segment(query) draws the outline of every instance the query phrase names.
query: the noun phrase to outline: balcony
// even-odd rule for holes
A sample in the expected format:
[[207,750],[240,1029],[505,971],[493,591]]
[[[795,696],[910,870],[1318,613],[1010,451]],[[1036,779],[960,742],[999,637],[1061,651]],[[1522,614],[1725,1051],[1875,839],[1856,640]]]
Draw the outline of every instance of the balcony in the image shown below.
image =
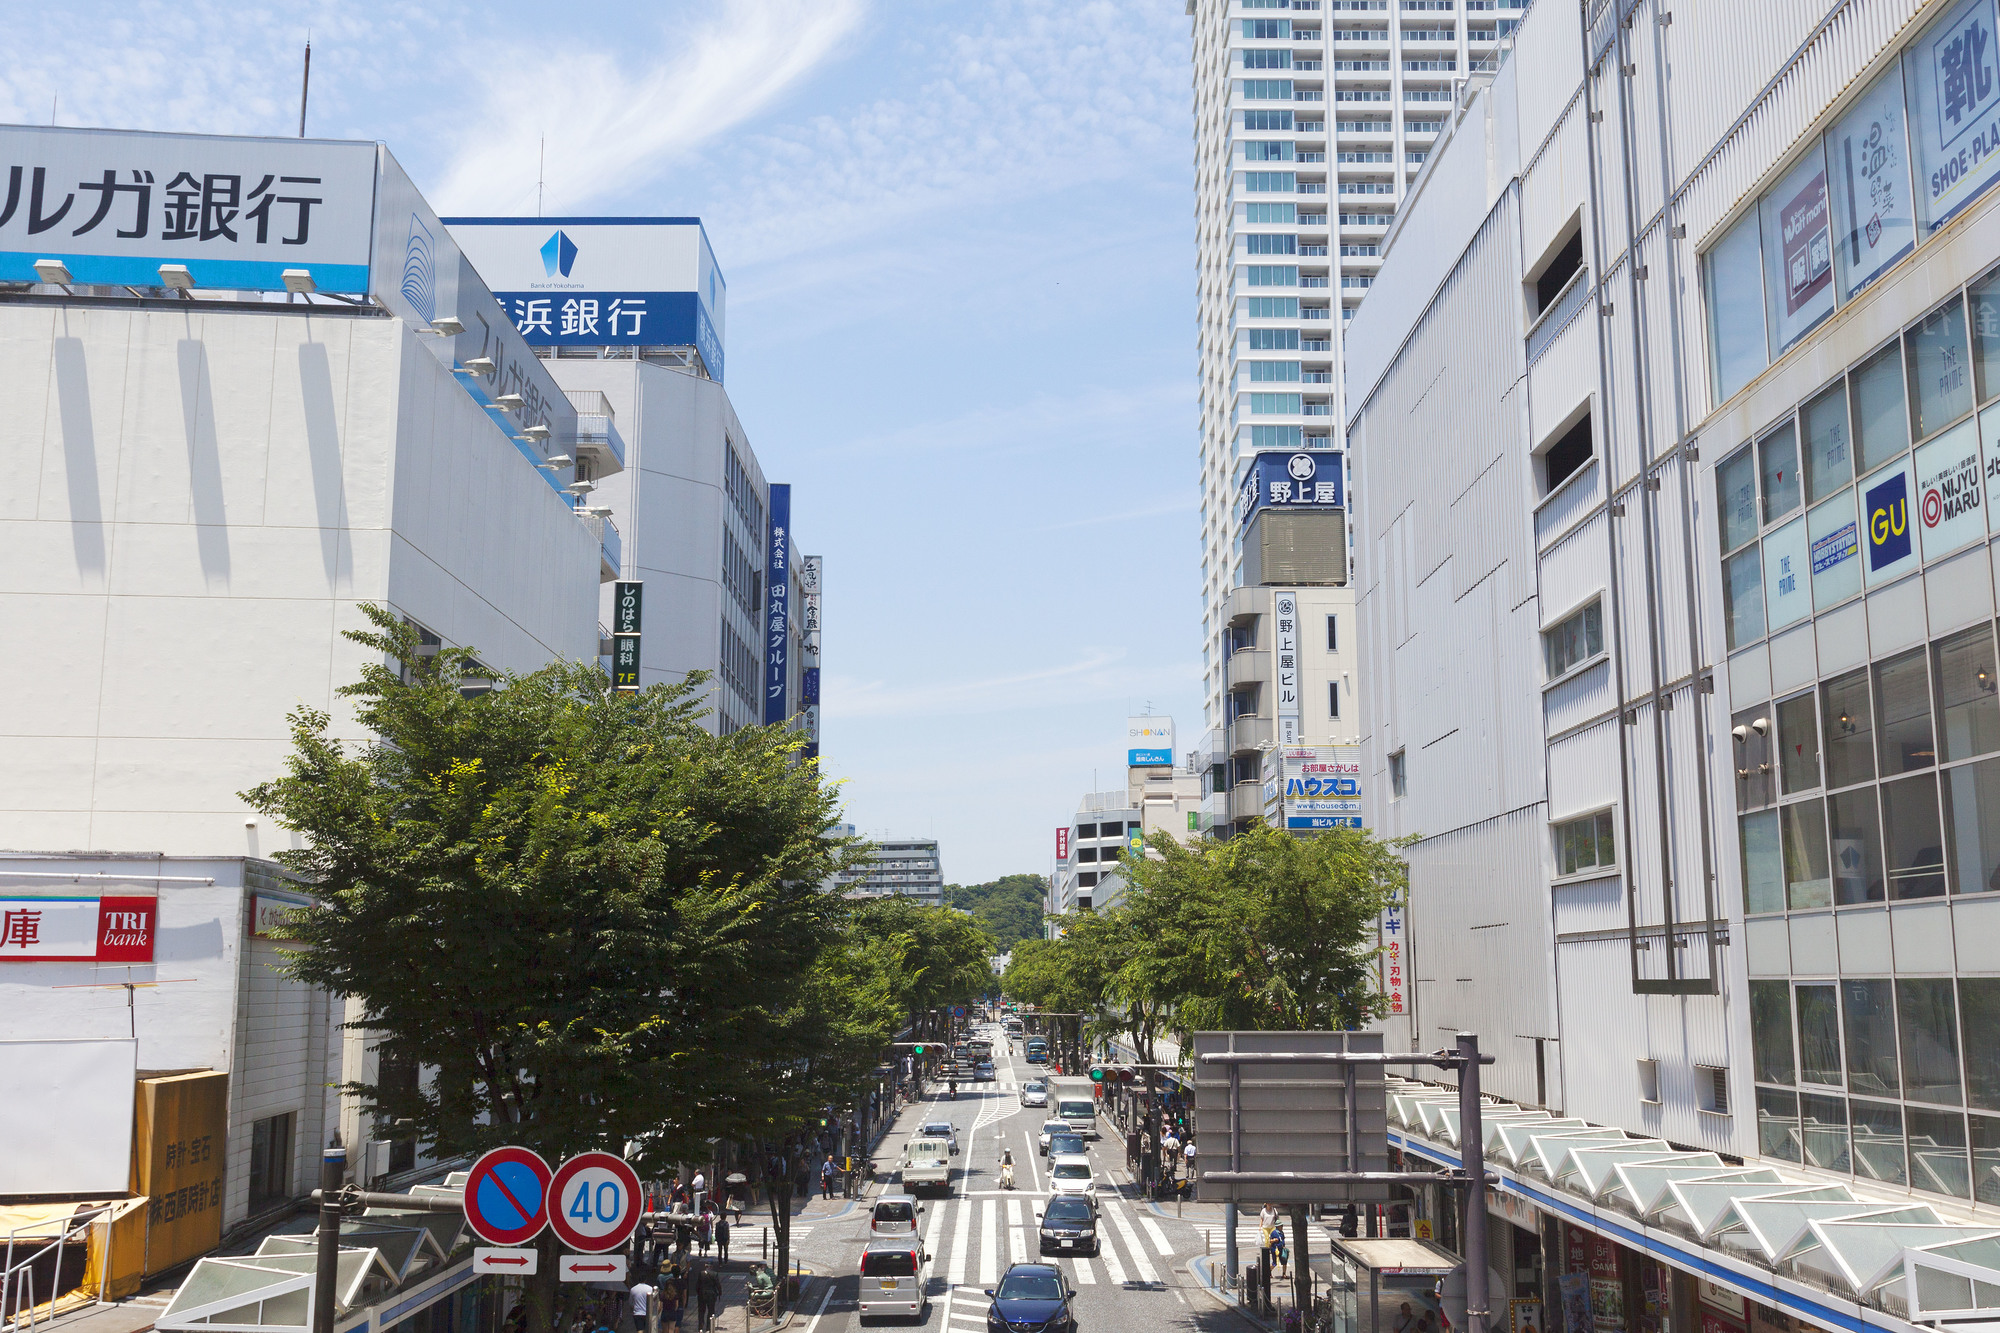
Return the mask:
[[1327,185],[1325,181],[1313,182],[1299,181],[1297,185],[1297,193],[1304,195],[1325,195],[1327,191]]
[[577,414],[577,455],[588,458],[591,477],[600,477],[622,471],[625,465],[625,447],[615,425],[615,413],[605,394],[596,390],[566,391],[566,395]]
[[[1297,252],[1300,257],[1324,257],[1329,255],[1329,247],[1325,245],[1301,245],[1297,247]],[[1302,217],[1301,224],[1305,225]]]
[[1252,648],[1244,648],[1232,653],[1227,661],[1226,676],[1228,687],[1232,689],[1248,684],[1269,684],[1272,680],[1272,655],[1269,651]]
[[1308,339],[1302,338],[1300,342],[1300,351],[1305,352],[1313,352],[1328,353],[1331,349],[1330,339]]
[[1303,163],[1323,163],[1328,159],[1325,151],[1301,151],[1296,153],[1296,161]]
[[622,563],[622,539],[618,529],[608,516],[584,513],[579,515],[580,519],[598,540],[600,551],[600,582],[614,581],[620,576]]
[[1293,62],[1293,69],[1300,71],[1319,71],[1323,69],[1323,62],[1316,59],[1298,59]]
[[1242,715],[1231,721],[1228,727],[1228,745],[1231,753],[1238,754],[1257,751],[1275,742],[1275,724],[1271,718],[1252,715]]
[[1330,319],[1330,310],[1325,307],[1301,307],[1301,319],[1309,321]]
[[1309,275],[1301,275],[1299,284],[1300,288],[1329,288],[1329,278],[1325,275]]
[[1265,806],[1262,782],[1253,781],[1238,784],[1230,790],[1228,801],[1228,814],[1232,822],[1253,819],[1261,819],[1265,812]]

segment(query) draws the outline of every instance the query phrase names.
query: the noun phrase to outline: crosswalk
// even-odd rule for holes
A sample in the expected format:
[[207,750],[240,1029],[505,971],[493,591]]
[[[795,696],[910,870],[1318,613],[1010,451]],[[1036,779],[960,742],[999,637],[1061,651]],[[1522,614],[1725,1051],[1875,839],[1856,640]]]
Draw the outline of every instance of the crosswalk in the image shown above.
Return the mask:
[[1116,1287],[1160,1287],[1163,1270],[1170,1270],[1173,1245],[1158,1220],[1114,1198],[1101,1201],[1098,1225],[1099,1254],[1040,1253],[1035,1199],[958,1197],[932,1205],[926,1212],[924,1247],[931,1257],[933,1275],[943,1278],[952,1288],[981,1292],[994,1286],[1010,1265],[1025,1262],[1049,1262],[1064,1268],[1078,1287],[1105,1282]]

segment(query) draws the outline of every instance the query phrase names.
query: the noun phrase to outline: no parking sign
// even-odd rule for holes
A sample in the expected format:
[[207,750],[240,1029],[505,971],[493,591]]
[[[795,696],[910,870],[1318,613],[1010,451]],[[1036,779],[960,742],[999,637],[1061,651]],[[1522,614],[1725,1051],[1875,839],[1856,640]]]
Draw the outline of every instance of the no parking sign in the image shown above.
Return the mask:
[[548,1222],[559,1239],[575,1250],[597,1253],[618,1248],[630,1237],[640,1217],[641,1187],[635,1172],[623,1159],[606,1152],[591,1151],[569,1158],[555,1171],[549,1192]]
[[497,1247],[519,1246],[539,1234],[547,1222],[551,1172],[544,1159],[528,1148],[509,1146],[493,1149],[481,1156],[469,1172],[462,1196],[467,1224],[478,1236]]

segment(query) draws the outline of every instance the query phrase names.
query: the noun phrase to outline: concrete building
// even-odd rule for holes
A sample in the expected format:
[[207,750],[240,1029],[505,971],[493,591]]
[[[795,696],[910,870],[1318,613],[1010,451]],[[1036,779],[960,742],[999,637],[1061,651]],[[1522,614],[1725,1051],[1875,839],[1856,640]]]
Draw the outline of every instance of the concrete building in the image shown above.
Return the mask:
[[[1625,1157],[1501,1148],[1516,1267],[1539,1300],[1568,1272],[1658,1291],[1674,1322],[1906,1328],[1995,1303],[1995,1257],[1965,1243],[2000,1228],[2000,956],[1992,947],[2000,802],[1991,512],[2000,386],[2000,176],[1996,15],[1990,0],[1857,0],[1714,8],[1623,1],[1530,11],[1503,68],[1465,88],[1393,228],[1377,281],[1348,330],[1346,387],[1355,475],[1369,823],[1388,834],[1417,833],[1402,943],[1411,983],[1389,1028],[1415,1048],[1466,1028],[1499,1058],[1484,1087]],[[1441,1125],[1412,1109],[1403,1146],[1419,1162],[1456,1160]],[[1645,1180],[1608,1163],[1658,1153]]]
[[941,906],[944,882],[938,841],[933,839],[885,838],[871,846],[867,867],[835,876],[835,888],[848,897],[908,896],[931,906]]
[[[101,1127],[121,1195],[135,1150],[132,1079],[141,1071],[226,1075],[221,1127],[202,1151],[215,1174],[177,1187],[175,1209],[197,1199],[227,1227],[311,1189],[310,1155],[339,1121],[359,1176],[422,1165],[412,1148],[329,1101],[328,1088],[378,1073],[365,1033],[338,1034],[339,1007],[277,979],[261,904],[302,900],[268,856],[294,843],[248,808],[238,792],[283,771],[293,710],[322,709],[344,743],[367,740],[339,689],[379,657],[341,634],[366,625],[357,603],[384,605],[438,643],[473,647],[496,672],[597,657],[599,584],[617,572],[616,527],[582,516],[554,458],[579,453],[575,411],[387,150],[371,144],[0,127],[1,158],[33,181],[34,207],[0,211],[0,454],[19,481],[0,500],[0,615],[16,648],[0,666],[0,729],[10,761],[0,791],[0,1027],[19,1077],[0,1093],[9,1161],[46,1169],[32,1193],[100,1191],[110,1182],[64,1136],[81,1123]],[[72,209],[69,226],[35,228],[31,213]]]
[[1149,836],[1164,830],[1183,842],[1198,836],[1201,775],[1183,768],[1130,768],[1125,789],[1084,794],[1066,830],[1067,858],[1059,859],[1050,887],[1049,910],[1058,914],[1114,907],[1123,896],[1125,880],[1119,868],[1125,858],[1137,854]]
[[1245,584],[1234,501],[1253,452],[1339,449],[1341,345],[1344,325],[1374,280],[1384,236],[1444,127],[1457,87],[1495,64],[1524,7],[1523,0],[1324,0],[1229,0],[1191,0],[1198,262],[1205,683],[1205,726],[1227,725],[1232,591]]

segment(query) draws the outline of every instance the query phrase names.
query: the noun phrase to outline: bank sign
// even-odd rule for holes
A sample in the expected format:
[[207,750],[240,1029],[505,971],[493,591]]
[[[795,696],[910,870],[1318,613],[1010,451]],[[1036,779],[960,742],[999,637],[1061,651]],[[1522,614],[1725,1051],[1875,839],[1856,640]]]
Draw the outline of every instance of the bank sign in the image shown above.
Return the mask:
[[281,291],[285,269],[307,269],[319,290],[349,293],[367,292],[376,201],[377,145],[370,143],[139,133],[52,127],[0,126],[0,282],[38,282],[35,260],[60,260],[76,284],[161,287],[161,265],[185,266],[198,287]]
[[1244,524],[1261,508],[1308,509],[1336,509],[1344,507],[1341,452],[1326,450],[1305,451],[1270,451],[1255,455],[1237,496],[1237,518]]
[[0,897],[0,962],[80,962],[151,963],[157,922],[157,898],[152,896],[66,896]]
[[723,381],[726,287],[699,218],[534,218],[462,217],[444,219],[454,239],[491,287],[525,340],[536,346],[695,346],[713,379]]

